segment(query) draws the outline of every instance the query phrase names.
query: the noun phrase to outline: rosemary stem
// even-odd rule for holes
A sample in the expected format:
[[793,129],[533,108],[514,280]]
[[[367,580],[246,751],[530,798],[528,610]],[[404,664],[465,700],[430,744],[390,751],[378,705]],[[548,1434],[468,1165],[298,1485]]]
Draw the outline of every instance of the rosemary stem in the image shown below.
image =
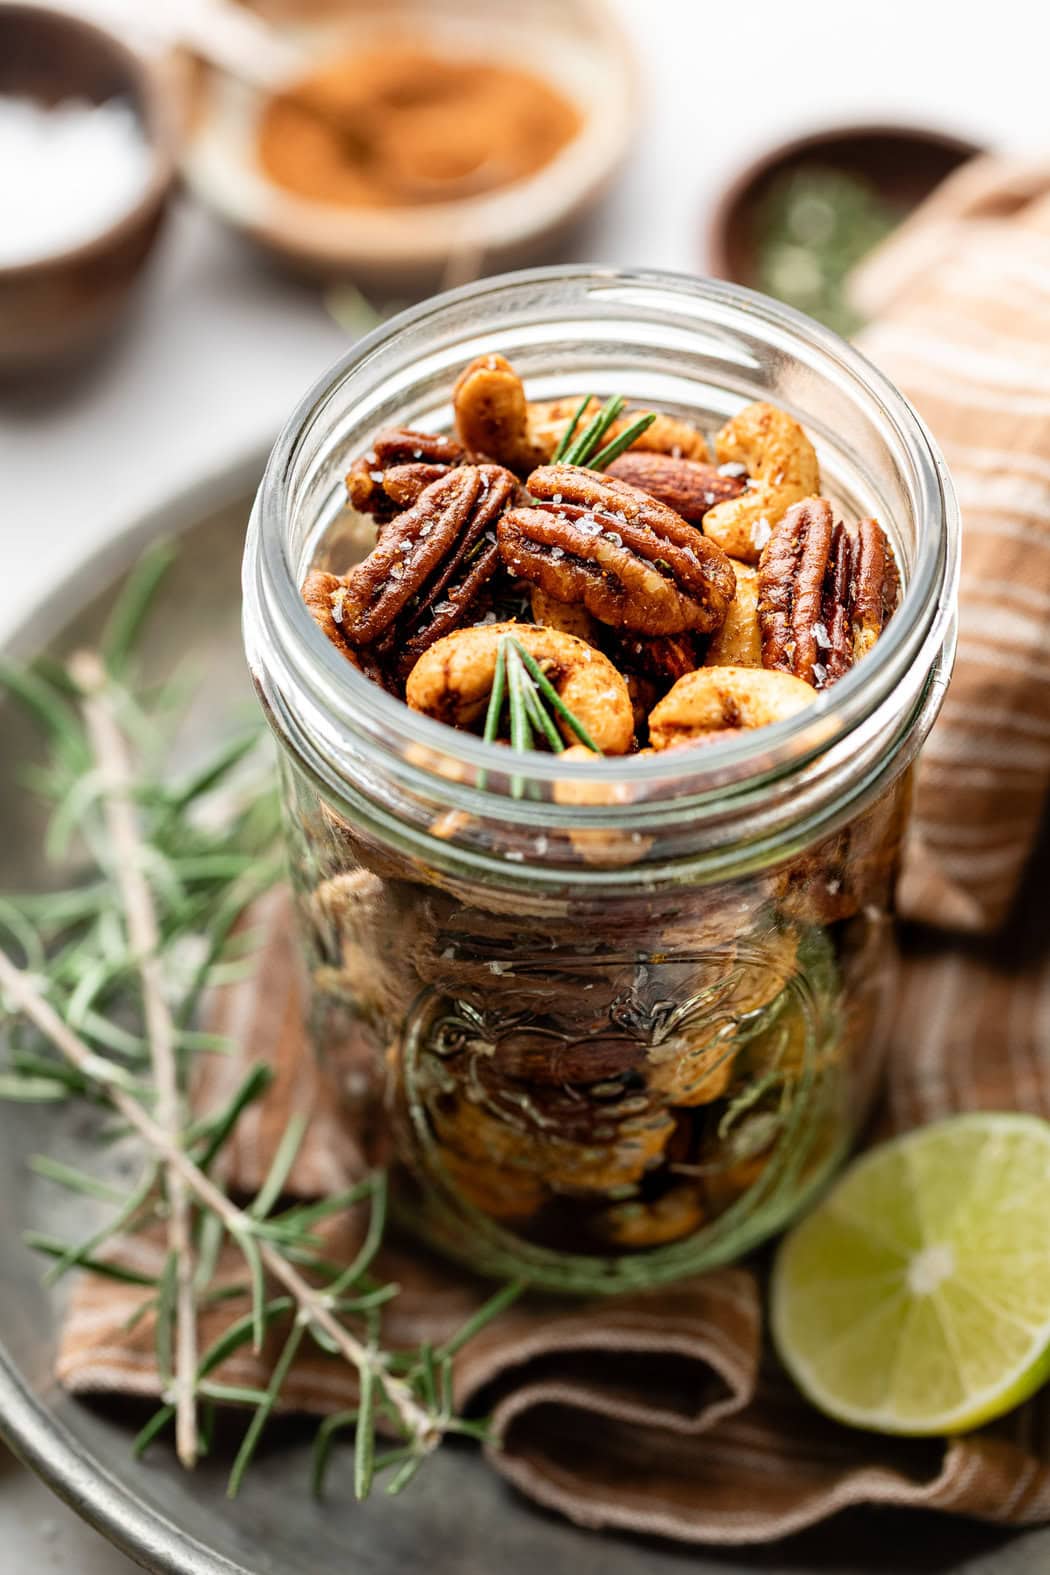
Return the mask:
[[[258,1238],[259,1251],[267,1271],[292,1295],[305,1321],[322,1331],[360,1373],[372,1373],[422,1454],[431,1452],[440,1441],[441,1429],[436,1418],[417,1402],[409,1385],[390,1373],[381,1353],[371,1350],[342,1325],[326,1303],[324,1291],[315,1290],[266,1238]],[[231,1201],[202,1171],[135,1097],[111,1081],[101,1085],[110,1102],[163,1162],[179,1173],[190,1191],[206,1209],[218,1216],[232,1236],[252,1234],[258,1223]],[[0,988],[82,1075],[99,1082],[93,1067],[97,1058],[47,1001],[34,979],[16,966],[0,948]]]
[[[81,707],[96,766],[103,780],[103,809],[113,849],[113,874],[124,911],[130,948],[136,957],[157,1096],[156,1118],[173,1148],[179,1147],[182,1123],[175,1026],[163,988],[159,929],[151,890],[144,871],[144,852],[133,795],[134,779],[127,743],[107,693],[108,675],[98,655],[83,650],[74,656],[69,671],[82,692]],[[166,1188],[169,1204],[168,1239],[175,1272],[175,1339],[173,1391],[176,1414],[176,1451],[183,1466],[193,1468],[198,1450],[195,1379],[197,1360],[197,1316],[190,1198],[183,1178],[170,1163],[166,1168]]]

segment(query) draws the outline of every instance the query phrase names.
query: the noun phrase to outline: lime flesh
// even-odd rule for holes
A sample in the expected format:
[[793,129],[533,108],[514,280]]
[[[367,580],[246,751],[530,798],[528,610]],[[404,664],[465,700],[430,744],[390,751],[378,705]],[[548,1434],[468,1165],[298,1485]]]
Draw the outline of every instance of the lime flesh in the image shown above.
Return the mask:
[[820,1205],[783,1240],[772,1278],[772,1332],[781,1359],[799,1387],[818,1408],[844,1423],[885,1433],[931,1435],[967,1431],[1013,1408],[1050,1378],[1050,1122],[1020,1114],[977,1113],[947,1119],[876,1148],[853,1164]]

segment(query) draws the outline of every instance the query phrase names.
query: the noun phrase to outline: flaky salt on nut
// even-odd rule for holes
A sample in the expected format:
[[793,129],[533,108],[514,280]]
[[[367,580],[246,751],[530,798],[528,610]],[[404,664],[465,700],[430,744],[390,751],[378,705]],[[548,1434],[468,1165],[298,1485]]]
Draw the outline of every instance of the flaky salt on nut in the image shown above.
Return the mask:
[[[511,623],[497,623],[458,630],[435,643],[418,661],[407,679],[406,699],[409,706],[456,727],[470,727],[482,718],[491,694],[502,636],[512,636],[533,656],[560,697],[604,754],[624,754],[633,741],[633,713],[624,678],[604,655],[576,637],[549,628]],[[567,743],[577,742],[569,723],[559,717],[555,719]]]
[[702,668],[681,678],[649,715],[650,739],[653,749],[662,750],[693,742],[701,742],[714,733],[759,728],[790,717],[814,702],[811,686],[789,674],[749,668],[727,666]]
[[423,651],[462,621],[496,568],[499,554],[495,524],[513,493],[514,479],[504,468],[487,464],[458,466],[425,489],[416,503],[387,525],[372,552],[345,576],[343,600],[337,618],[348,645],[373,648],[382,661],[404,676]]
[[559,464],[539,468],[528,478],[531,506],[508,509],[497,526],[503,560],[511,573],[540,586],[551,598],[581,604],[601,622],[651,635],[672,635],[689,631],[708,632],[720,626],[735,592],[735,576],[724,553],[669,508],[634,487],[579,466]]
[[764,666],[798,676],[820,690],[838,679],[872,648],[896,606],[901,588],[896,564],[886,536],[874,519],[864,519],[852,534],[841,522],[835,523],[831,505],[825,498],[808,498],[790,508],[774,530],[762,555],[758,573],[758,613]]
[[704,532],[730,556],[748,563],[756,563],[771,531],[791,505],[819,490],[819,469],[815,451],[801,426],[787,413],[767,403],[757,401],[739,412],[720,430],[715,441],[717,460],[731,474],[749,479],[748,491],[713,508],[704,518]]
[[384,523],[400,510],[414,503],[424,488],[464,461],[466,456],[463,447],[453,439],[408,428],[386,428],[377,433],[369,450],[353,462],[345,478],[348,500],[359,512],[372,515],[378,522]]

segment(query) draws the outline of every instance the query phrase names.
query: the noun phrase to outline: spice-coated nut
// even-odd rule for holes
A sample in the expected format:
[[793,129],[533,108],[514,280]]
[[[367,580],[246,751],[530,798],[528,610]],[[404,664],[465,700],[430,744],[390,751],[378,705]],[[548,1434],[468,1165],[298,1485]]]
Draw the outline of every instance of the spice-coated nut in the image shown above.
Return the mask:
[[[565,704],[605,754],[625,754],[633,740],[633,713],[624,678],[604,655],[572,635],[536,626],[505,623],[485,625],[459,630],[435,643],[418,661],[409,676],[405,693],[409,706],[454,726],[470,727],[480,719],[488,703],[494,682],[501,638],[509,634],[534,657]],[[577,741],[566,720],[556,718],[567,743]]]
[[353,462],[346,476],[348,502],[360,512],[372,515],[380,522],[388,521],[400,509],[415,501],[424,487],[461,463],[466,456],[463,447],[453,439],[440,435],[419,432],[408,428],[386,428],[377,433],[369,450]]
[[702,742],[705,735],[730,730],[758,728],[790,717],[813,702],[812,690],[803,681],[784,673],[732,666],[701,668],[680,679],[649,716],[650,738],[653,749],[662,750],[690,742]]
[[405,674],[421,653],[462,621],[481,588],[493,574],[499,558],[494,524],[512,495],[514,478],[502,467],[462,465],[426,488],[416,503],[387,525],[371,554],[346,575],[340,622],[346,640],[354,646],[374,646]]
[[854,534],[835,521],[830,503],[824,498],[809,498],[793,506],[776,526],[762,554],[758,575],[758,613],[764,667],[793,674],[820,689],[836,681],[873,646],[899,598],[899,577],[892,551],[883,531],[874,519],[861,520]]
[[688,523],[700,525],[711,509],[743,493],[747,482],[742,476],[729,475],[710,463],[664,454],[631,449],[612,461],[605,473],[640,489],[672,509]]
[[[572,844],[585,863],[600,867],[621,867],[637,862],[650,848],[653,840],[640,834],[612,828],[585,828],[571,827],[568,834]],[[564,779],[554,783],[553,797],[556,803],[567,806],[610,807],[632,803],[635,795],[630,785],[622,780],[610,783]],[[565,750],[561,757],[562,761],[573,762],[597,759],[584,745],[575,745]]]
[[758,618],[758,571],[753,567],[734,559],[732,563],[736,580],[736,594],[728,609],[725,622],[709,639],[705,653],[703,665],[717,667],[728,666],[760,668],[762,664],[761,636]]
[[454,386],[453,403],[457,432],[466,448],[506,467],[522,477],[546,459],[546,451],[532,440],[529,431],[528,408],[522,381],[505,357],[497,353],[478,358],[465,368]]
[[697,1188],[686,1184],[681,1184],[672,1188],[655,1201],[629,1200],[611,1205],[600,1214],[594,1225],[596,1233],[611,1244],[624,1249],[650,1248],[680,1240],[695,1233],[704,1225],[705,1213]]
[[499,536],[503,559],[511,573],[534,582],[555,599],[583,604],[591,614],[604,623],[656,636],[718,629],[735,592],[735,577],[725,554],[663,504],[627,484],[576,466],[560,464],[539,468],[529,477],[528,488],[535,501],[531,506],[511,509],[500,519]]
[[704,532],[733,558],[756,564],[772,529],[792,504],[819,491],[819,468],[814,448],[800,425],[784,411],[762,401],[746,407],[728,422],[716,436],[716,454],[720,465],[749,478],[748,491],[712,509],[704,519]]

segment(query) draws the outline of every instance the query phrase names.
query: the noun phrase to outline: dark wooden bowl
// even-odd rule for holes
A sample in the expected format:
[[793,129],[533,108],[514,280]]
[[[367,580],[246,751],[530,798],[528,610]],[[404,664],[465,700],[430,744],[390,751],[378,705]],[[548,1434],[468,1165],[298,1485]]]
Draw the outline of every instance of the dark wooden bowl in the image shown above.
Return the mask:
[[705,267],[710,274],[749,286],[755,284],[757,243],[756,218],[773,183],[789,171],[810,166],[828,167],[866,179],[886,200],[903,213],[915,207],[961,164],[984,150],[975,143],[947,133],[915,127],[874,124],[823,131],[784,144],[749,165],[730,184],[715,207],[706,232]]
[[152,67],[109,32],[71,15],[30,5],[0,3],[0,93],[33,97],[50,104],[71,96],[102,102],[117,95],[127,99],[138,116],[153,155],[152,173],[137,204],[106,230],[80,245],[37,261],[0,268],[0,375],[7,380],[77,359],[99,343],[121,316],[160,230],[174,178],[174,131],[166,91]]

